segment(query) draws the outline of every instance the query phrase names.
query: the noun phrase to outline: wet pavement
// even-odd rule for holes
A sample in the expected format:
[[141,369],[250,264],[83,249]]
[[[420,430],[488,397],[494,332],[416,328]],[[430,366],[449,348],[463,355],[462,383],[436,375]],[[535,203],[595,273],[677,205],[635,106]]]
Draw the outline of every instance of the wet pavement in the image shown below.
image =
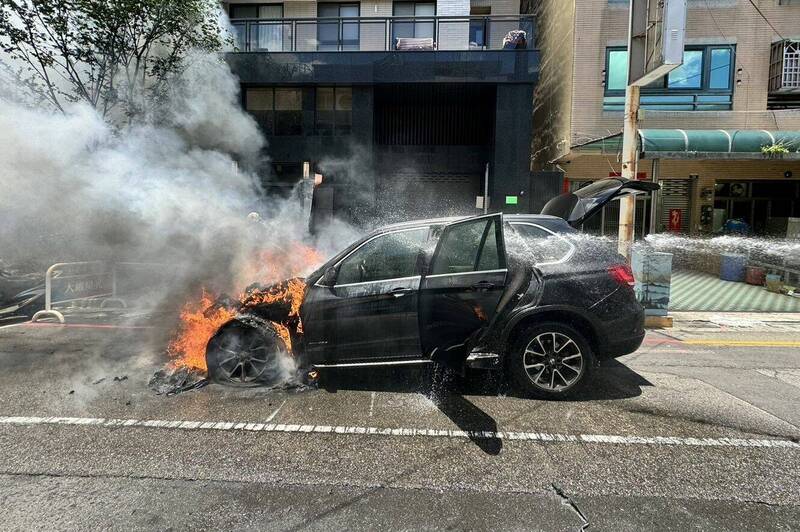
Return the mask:
[[319,389],[300,391],[226,388],[216,385],[170,397],[155,395],[146,383],[164,361],[160,350],[168,331],[155,320],[86,319],[83,325],[58,326],[26,324],[0,328],[0,493],[5,515],[1,528],[82,529],[396,529],[429,528],[578,530],[588,522],[591,530],[698,529],[746,530],[797,529],[800,505],[800,322],[722,315],[677,322],[677,328],[650,332],[640,351],[599,367],[592,385],[571,401],[550,402],[520,398],[487,373],[470,374],[466,381],[438,371],[402,370],[327,372]]

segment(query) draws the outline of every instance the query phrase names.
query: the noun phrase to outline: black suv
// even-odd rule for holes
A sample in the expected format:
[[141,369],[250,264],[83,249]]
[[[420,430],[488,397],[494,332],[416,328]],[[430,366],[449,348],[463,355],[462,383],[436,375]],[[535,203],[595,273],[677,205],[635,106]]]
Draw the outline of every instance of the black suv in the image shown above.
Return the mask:
[[[352,244],[305,279],[307,285],[299,314],[302,335],[292,326],[293,353],[305,366],[317,368],[443,363],[463,369],[470,367],[505,370],[526,393],[548,397],[564,397],[584,382],[597,358],[620,356],[635,351],[644,339],[643,310],[633,295],[633,276],[623,257],[610,248],[609,243],[583,237],[575,228],[609,201],[622,195],[650,190],[658,185],[644,182],[608,179],[551,200],[540,215],[486,215],[469,218],[421,220],[383,227]],[[284,349],[270,322],[287,322],[266,305],[246,309],[211,339],[206,353],[210,376],[217,381],[248,384],[275,379],[280,366],[274,351]]]

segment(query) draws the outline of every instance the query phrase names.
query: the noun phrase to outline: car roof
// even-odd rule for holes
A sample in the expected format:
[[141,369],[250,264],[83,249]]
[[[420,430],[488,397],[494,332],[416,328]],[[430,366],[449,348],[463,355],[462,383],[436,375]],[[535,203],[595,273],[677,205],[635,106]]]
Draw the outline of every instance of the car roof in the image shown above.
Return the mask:
[[[424,225],[431,225],[452,223],[461,220],[465,220],[473,216],[452,216],[450,217],[444,217],[412,220],[381,226],[375,229],[381,231]],[[506,222],[523,221],[528,221],[553,222],[566,223],[562,218],[550,215],[532,214],[504,214],[504,218]]]

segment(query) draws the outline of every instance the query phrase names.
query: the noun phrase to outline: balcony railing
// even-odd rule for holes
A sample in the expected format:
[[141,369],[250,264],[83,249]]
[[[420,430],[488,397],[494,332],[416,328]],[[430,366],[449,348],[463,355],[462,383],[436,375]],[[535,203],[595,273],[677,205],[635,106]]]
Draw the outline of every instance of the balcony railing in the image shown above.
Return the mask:
[[772,44],[771,49],[769,75],[769,92],[772,94],[800,92],[800,40],[782,40]]
[[[247,52],[386,51],[398,49],[398,39],[414,39],[419,46],[414,49],[433,50],[479,50],[534,49],[534,17],[524,15],[491,16],[373,17],[288,18],[276,19],[232,19],[236,51]],[[523,34],[514,34],[516,38],[509,43],[506,38],[511,32],[522,30]]]
[[[664,91],[656,94],[643,92],[640,97],[640,107],[645,110],[658,111],[724,111],[732,109],[732,91],[702,91],[698,92],[676,91]],[[603,111],[624,111],[625,95],[613,95],[605,94],[603,102]]]

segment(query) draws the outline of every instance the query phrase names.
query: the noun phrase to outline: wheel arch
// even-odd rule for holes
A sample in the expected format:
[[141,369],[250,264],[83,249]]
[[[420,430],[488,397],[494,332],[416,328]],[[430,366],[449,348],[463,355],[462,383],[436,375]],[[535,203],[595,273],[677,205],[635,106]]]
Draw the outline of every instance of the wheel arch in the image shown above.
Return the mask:
[[578,309],[564,306],[556,306],[532,310],[516,317],[506,326],[503,335],[504,352],[507,353],[522,332],[528,327],[536,323],[555,322],[571,326],[584,336],[592,351],[597,354],[600,350],[600,338],[596,327],[590,318]]

